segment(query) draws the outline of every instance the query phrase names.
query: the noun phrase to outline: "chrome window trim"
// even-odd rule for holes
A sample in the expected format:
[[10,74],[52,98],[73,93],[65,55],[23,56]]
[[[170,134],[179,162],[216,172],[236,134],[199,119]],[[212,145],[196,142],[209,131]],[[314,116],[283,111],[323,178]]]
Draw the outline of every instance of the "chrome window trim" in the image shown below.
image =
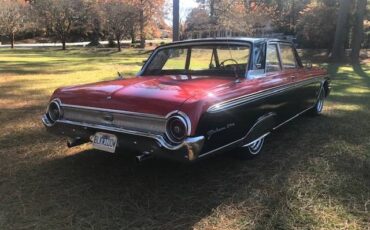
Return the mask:
[[154,50],[154,51],[150,56],[142,68],[137,75],[137,76],[141,76],[145,77],[145,75],[143,75],[147,69],[147,68],[151,63],[154,58],[157,54],[159,52],[163,50],[164,49],[182,47],[187,47],[205,45],[235,45],[248,46],[250,49],[249,59],[247,64],[246,71],[247,72],[248,71],[251,60],[251,56],[253,45],[253,43],[249,41],[237,41],[229,40],[231,41],[224,40],[226,41],[202,41],[204,42],[198,41],[196,42],[192,41],[180,43],[172,44],[161,46]]
[[326,76],[322,76],[318,78],[312,78],[301,81],[300,82],[290,83],[260,91],[250,94],[217,103],[209,107],[207,111],[209,113],[215,113],[220,112],[237,107],[246,103],[252,102],[260,99],[287,91],[304,86],[310,84],[314,82],[323,82],[323,78]]

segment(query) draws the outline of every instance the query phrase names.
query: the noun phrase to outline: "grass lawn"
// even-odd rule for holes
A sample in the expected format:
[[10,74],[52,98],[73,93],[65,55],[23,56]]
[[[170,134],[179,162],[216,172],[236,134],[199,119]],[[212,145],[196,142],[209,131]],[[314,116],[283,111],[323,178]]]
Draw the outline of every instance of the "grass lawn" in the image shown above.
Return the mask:
[[118,71],[131,75],[139,70],[142,62],[148,55],[145,51],[129,50],[119,53],[108,50],[71,50],[67,51],[39,50],[14,50],[0,49],[0,229],[222,229],[370,229],[370,63],[366,62],[361,66],[329,66],[330,70],[336,73],[332,84],[333,90],[322,116],[313,118],[302,116],[279,130],[269,137],[262,156],[252,161],[240,161],[224,154],[192,165],[188,165],[162,160],[151,160],[139,165],[123,154],[115,155],[93,150],[87,145],[71,149],[67,149],[65,140],[46,134],[40,119],[52,91],[60,86],[113,79]]

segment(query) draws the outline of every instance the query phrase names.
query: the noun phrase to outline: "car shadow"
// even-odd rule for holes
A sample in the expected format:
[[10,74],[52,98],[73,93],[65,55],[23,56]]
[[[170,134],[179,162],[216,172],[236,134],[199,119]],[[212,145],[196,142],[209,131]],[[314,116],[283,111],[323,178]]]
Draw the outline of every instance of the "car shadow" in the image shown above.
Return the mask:
[[[324,128],[331,130],[345,117],[331,117],[311,118],[304,116],[282,128],[269,137],[263,155],[251,161],[241,161],[231,156],[230,153],[218,155],[192,164],[187,164],[158,159],[154,159],[138,164],[132,156],[124,152],[120,154],[111,154],[89,149],[66,156],[62,153],[58,157],[19,171],[16,175],[24,181],[32,181],[32,187],[22,187],[22,196],[27,206],[38,207],[44,222],[56,217],[63,218],[63,213],[73,219],[73,227],[93,226],[104,229],[105,224],[111,229],[191,229],[205,218],[214,215],[222,215],[226,207],[242,206],[245,221],[251,221],[259,228],[290,228],[291,216],[303,203],[298,203],[296,207],[292,207],[286,202],[287,197],[297,198],[296,183],[301,183],[307,170],[319,170],[314,161],[321,158],[334,159],[336,155],[325,156],[322,147],[334,141],[331,136],[314,135]],[[331,173],[340,173],[347,176],[348,185],[334,183],[322,189],[339,191],[335,198],[341,200],[354,193],[359,196],[364,194],[365,179],[370,176],[364,172],[369,165],[365,164],[354,173],[347,163],[341,162],[345,156],[339,155],[337,159],[330,167]],[[360,182],[364,184],[359,191],[351,191],[346,195],[340,194],[351,185],[358,187]],[[315,216],[307,216],[304,220],[315,224]],[[345,139],[350,144],[358,144],[358,140],[339,137]],[[353,158],[350,162],[354,164],[364,161]],[[337,129],[339,134],[343,134],[345,129]],[[354,199],[356,205],[362,201]],[[302,152],[302,148],[308,150]]]
[[[63,143],[58,138],[51,138],[38,126],[3,136],[0,142],[0,159],[5,162],[19,161],[16,167],[7,168],[1,173],[0,182],[2,197],[0,216],[7,210],[6,221],[22,227],[27,226],[52,229],[80,228],[111,229],[178,229],[207,228],[233,229],[233,225],[228,225],[227,219],[237,219],[239,226],[246,228],[267,229],[288,229],[311,226],[319,228],[320,214],[328,212],[335,217],[336,212],[330,212],[332,207],[340,209],[341,215],[364,218],[370,208],[366,203],[370,198],[370,161],[368,151],[369,110],[361,108],[341,108],[337,106],[331,106],[322,116],[313,118],[306,116],[302,116],[278,130],[269,137],[262,156],[250,161],[241,161],[232,157],[229,153],[220,155],[192,164],[186,164],[170,161],[155,159],[138,164],[130,153],[111,154],[89,149],[84,146],[71,150],[60,147]],[[334,95],[329,103],[333,104],[366,105],[370,95],[364,92],[362,98],[351,95]],[[36,156],[26,156],[28,152],[36,142],[40,148],[39,153],[46,150],[40,142],[49,147],[53,155],[49,156],[40,156],[41,160],[33,162],[24,160]],[[18,143],[10,140],[22,140],[23,149],[10,153],[5,156],[4,152]],[[344,83],[335,83],[342,91],[352,85]]]

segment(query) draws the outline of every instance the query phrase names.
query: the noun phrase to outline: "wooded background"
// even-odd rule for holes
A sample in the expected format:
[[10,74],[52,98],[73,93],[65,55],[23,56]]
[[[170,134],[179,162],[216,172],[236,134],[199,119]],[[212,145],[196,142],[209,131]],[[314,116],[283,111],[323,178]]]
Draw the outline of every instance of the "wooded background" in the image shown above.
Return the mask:
[[[273,37],[288,37],[296,42],[302,48],[326,49],[331,56],[333,61],[340,62],[346,61],[346,49],[352,48],[351,55],[352,62],[358,62],[361,48],[368,48],[370,43],[369,0],[197,0],[199,6],[192,9],[180,23],[180,39],[226,36]],[[27,39],[36,42],[44,42],[48,41],[61,42],[66,50],[66,42],[89,41],[91,46],[99,46],[99,40],[110,40],[110,46],[116,46],[121,51],[121,39],[130,39],[135,46],[144,48],[146,39],[151,38],[168,38],[172,36],[172,26],[169,19],[172,12],[172,2],[164,0],[0,0],[0,33],[3,43],[9,42],[13,48],[15,40],[23,40]]]

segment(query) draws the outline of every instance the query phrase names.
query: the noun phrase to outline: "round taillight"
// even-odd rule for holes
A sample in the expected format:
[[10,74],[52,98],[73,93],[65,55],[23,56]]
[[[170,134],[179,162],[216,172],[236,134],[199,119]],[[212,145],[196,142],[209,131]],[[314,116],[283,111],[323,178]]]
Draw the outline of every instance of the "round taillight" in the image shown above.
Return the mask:
[[61,118],[62,114],[62,112],[59,103],[55,101],[53,101],[49,104],[47,113],[50,120],[54,123]]
[[170,118],[169,119],[167,123],[167,135],[170,140],[171,141],[175,143],[179,143],[183,141],[186,137],[187,135],[188,129],[186,121],[183,117],[179,116],[174,116]]

